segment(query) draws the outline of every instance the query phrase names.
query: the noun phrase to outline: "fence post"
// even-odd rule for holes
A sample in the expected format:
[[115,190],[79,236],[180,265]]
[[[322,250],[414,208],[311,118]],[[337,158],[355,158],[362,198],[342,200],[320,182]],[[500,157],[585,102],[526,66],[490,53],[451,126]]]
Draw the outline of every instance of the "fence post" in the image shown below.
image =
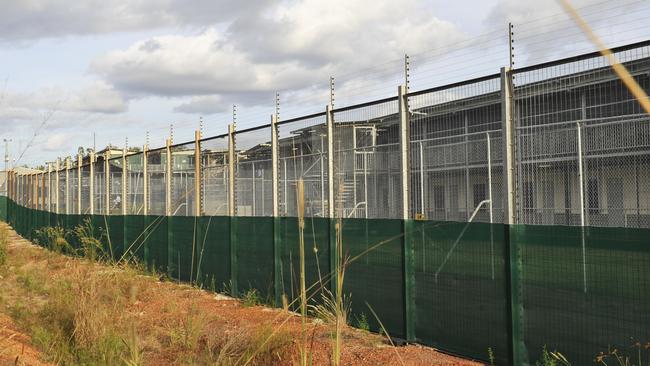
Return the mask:
[[[581,122],[577,122],[576,125],[577,131],[578,169],[579,191],[579,195],[580,201],[579,205],[580,209],[580,217],[581,237],[583,269],[583,292],[586,293],[587,291],[586,256],[585,225],[587,224],[585,216],[586,212],[585,210],[584,183],[584,162],[583,153],[582,128]],[[584,95],[583,93],[583,106],[584,104]]]
[[410,200],[410,125],[406,86],[402,85],[398,87],[398,93],[400,124],[400,145],[402,197],[403,241],[403,264],[404,286],[404,315],[405,333],[407,341],[415,341],[415,281],[414,244],[412,238],[412,233],[414,229],[414,223],[409,216]]
[[52,181],[52,163],[48,163],[48,207],[47,211],[49,212],[53,212],[52,204],[53,198],[55,194],[52,189],[53,186]]
[[[57,197],[59,190],[58,186],[57,185],[58,178],[55,174],[54,184],[52,184],[52,163],[48,164],[48,176],[50,180],[50,197],[49,211],[52,212],[58,212],[58,210],[56,206]],[[54,169],[56,169],[58,163],[54,163]],[[50,225],[52,224],[50,221]],[[56,172],[56,170],[53,171]],[[54,187],[54,189],[51,188]],[[54,202],[54,204],[51,203]]]
[[[145,216],[149,215],[149,186],[148,163],[148,146],[146,143],[143,147],[143,215]],[[146,250],[146,245],[145,248]]]
[[71,161],[70,157],[66,157],[65,162],[65,182],[66,180],[65,189],[65,214],[68,215],[70,214],[70,202],[71,204],[70,195],[70,177]]
[[166,186],[165,193],[165,216],[171,216],[172,212],[172,194],[171,190],[172,170],[172,159],[173,159],[171,151],[171,139],[166,139],[166,157],[167,155],[166,164],[166,177],[165,182]]
[[195,133],[195,214],[197,217],[203,215],[202,185],[201,166],[202,166],[201,159],[201,138],[202,138],[200,130],[196,130]]
[[127,164],[127,152],[128,146],[125,146],[122,153],[122,169],[121,194],[122,198],[121,202],[122,206],[122,214],[124,217],[124,227],[126,227],[126,216],[128,212],[128,203],[127,194],[128,190],[127,186],[128,182],[127,173],[128,175]]
[[235,201],[235,125],[233,120],[233,123],[229,125],[229,130],[228,134],[229,138],[229,153],[228,157],[229,169],[228,204],[230,223],[230,249],[231,271],[231,295],[236,297],[238,294],[237,271],[237,237],[236,233],[237,227],[237,223]]
[[148,145],[146,142],[143,146],[142,158],[143,160],[143,219],[144,234],[143,244],[144,262],[148,267],[149,259],[149,252],[148,237],[150,234],[149,207],[149,193],[148,160]]
[[335,216],[335,198],[334,151],[334,137],[333,133],[334,127],[334,117],[332,101],[330,97],[330,102],[326,107],[327,153],[328,170],[327,174],[328,178],[328,205],[329,231],[329,239],[330,279],[330,291],[334,298],[338,288],[338,269],[339,263],[337,241],[337,224]]
[[282,247],[281,226],[279,214],[279,157],[278,134],[278,113],[271,115],[271,134],[272,156],[272,201],[273,221],[274,243],[274,277],[275,303],[277,307],[282,306],[282,298],[284,293],[284,289],[282,285]]
[[[203,214],[202,203],[201,165],[201,130],[195,130],[194,162],[195,168],[194,174],[195,176],[194,180],[195,202],[194,201],[195,209],[195,217],[194,221],[195,229],[195,235],[192,253],[192,258],[190,274],[190,283],[192,283],[194,271],[194,264],[198,259],[195,255],[197,246],[200,242],[201,249],[205,243],[201,240],[204,238],[202,227],[200,224],[200,218]],[[196,275],[194,278],[195,283],[200,283],[199,281],[201,277],[201,270],[198,261],[196,264]],[[207,231],[210,228],[206,228]]]
[[82,176],[82,168],[83,158],[82,154],[78,154],[77,163],[77,184],[78,182],[77,189],[77,215],[81,215],[83,211],[82,208],[82,181],[83,183]]
[[516,140],[516,134],[513,110],[514,109],[512,72],[510,68],[503,67],[501,71],[501,110],[503,122],[504,146],[504,180],[505,206],[504,229],[504,245],[506,292],[508,303],[506,307],[506,319],[508,323],[508,359],[510,365],[522,365],[527,363],[527,354],[523,338],[524,334],[523,321],[523,289],[521,281],[522,263],[520,246],[511,239],[515,232],[516,216],[516,188],[516,162],[515,158]]
[[90,215],[95,215],[94,204],[94,189],[95,181],[94,183],[95,176],[94,178],[95,160],[95,153],[92,149],[89,156],[89,171],[90,169],[89,178],[89,209]]
[[[169,278],[173,278],[173,268],[175,268],[174,263],[178,264],[178,259],[173,239],[172,220],[172,164],[173,159],[171,146],[172,142],[171,138],[166,139],[166,157],[165,178],[165,218],[167,221],[167,234],[168,264],[167,269]],[[179,275],[180,273],[180,268],[177,268]]]
[[[110,212],[110,203],[109,205],[110,199],[110,165],[109,161],[110,157],[110,151],[108,148],[105,153],[104,162],[104,183],[105,187],[104,194],[104,214],[109,216]],[[108,227],[106,229],[108,232]]]

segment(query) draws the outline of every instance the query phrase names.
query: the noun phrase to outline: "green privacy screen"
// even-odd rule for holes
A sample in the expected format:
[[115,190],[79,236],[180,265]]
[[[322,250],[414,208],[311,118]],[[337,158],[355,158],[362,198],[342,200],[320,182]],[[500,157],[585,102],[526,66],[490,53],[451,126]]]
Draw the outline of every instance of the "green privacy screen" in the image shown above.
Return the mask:
[[8,211],[8,200],[6,196],[0,196],[0,220],[3,221],[7,222],[8,218],[7,209]]
[[168,218],[164,216],[144,216],[143,219],[145,229],[144,246],[144,257],[148,268],[153,269],[158,272],[167,273],[168,261]]
[[[370,308],[375,312],[391,336],[404,337],[407,325],[405,312],[410,301],[414,311],[415,334],[418,341],[463,356],[485,360],[491,348],[498,364],[507,364],[507,351],[511,333],[508,320],[507,274],[505,226],[497,224],[414,221],[409,233],[405,233],[403,220],[371,219],[342,219],[341,223],[343,252],[348,260],[344,288],[352,303],[350,320],[353,325],[364,314],[372,330],[380,330]],[[575,365],[590,365],[597,354],[611,346],[626,351],[637,341],[644,345],[650,337],[650,230],[638,229],[516,225],[509,228],[510,244],[521,252],[520,284],[523,313],[523,339],[514,341],[523,343],[531,365],[539,358],[543,347],[561,352]],[[293,301],[299,295],[299,239],[297,218],[278,217],[275,228],[273,217],[234,217],[94,216],[60,215],[25,208],[7,201],[7,219],[21,235],[29,238],[38,228],[57,225],[71,229],[89,218],[96,229],[110,234],[104,239],[107,250],[109,236],[114,257],[118,260],[126,250],[156,269],[184,281],[192,281],[207,289],[226,290],[237,281],[239,295],[254,287],[264,299],[272,300],[277,288]],[[321,281],[326,287],[330,270],[329,234],[335,221],[322,218],[305,218],[305,245],[306,281],[314,304],[320,300]],[[414,251],[413,268],[405,272],[404,246],[407,239]],[[414,290],[410,299],[406,297],[407,273],[414,273]]]
[[230,217],[220,216],[199,217],[199,223],[197,247],[196,265],[197,271],[195,278],[204,288],[222,291],[230,288],[231,271],[230,234]]
[[199,236],[197,232],[198,224],[197,226],[198,218],[189,216],[176,216],[172,217],[168,217],[169,232],[168,253],[168,272],[171,277],[186,282],[193,281],[196,277],[196,268],[194,264],[198,258],[197,243],[196,238]]
[[[305,221],[304,235],[305,257],[305,283],[310,304],[322,304],[323,288],[329,288],[330,275],[329,258],[329,219],[313,217],[307,217]],[[292,217],[281,217],[280,221],[281,263],[281,288],[293,310],[299,310],[300,284],[300,240],[298,222],[298,218]]]
[[144,252],[145,250],[144,245],[146,234],[144,220],[145,222],[145,216],[137,215],[129,215],[124,216],[123,253],[126,259],[132,259],[142,263],[145,259]]
[[273,217],[231,217],[233,234],[236,239],[236,249],[235,253],[237,266],[237,288],[239,293],[242,294],[251,289],[257,289],[263,300],[270,303],[274,295],[274,252]]
[[499,363],[504,363],[507,358],[507,342],[506,303],[503,252],[504,226],[478,223],[439,222],[433,221],[416,221],[412,237],[415,246],[416,318],[416,334],[423,342],[455,353],[480,359],[486,359],[488,347],[492,349]]
[[545,344],[550,349],[558,349],[576,364],[588,364],[599,351],[607,352],[609,344],[627,352],[636,341],[645,344],[650,341],[650,231],[646,229],[591,228],[546,226],[517,226],[512,241],[522,249],[524,288],[525,330],[525,341],[532,360],[538,359],[540,351]]
[[373,310],[392,337],[404,337],[404,286],[402,244],[403,237],[402,220],[382,219],[369,220],[365,219],[341,219],[343,254],[348,258],[349,264],[346,269],[344,287],[345,293],[351,295],[351,316],[353,323],[364,315],[368,321],[370,328],[375,331],[380,331],[380,325],[372,314]]

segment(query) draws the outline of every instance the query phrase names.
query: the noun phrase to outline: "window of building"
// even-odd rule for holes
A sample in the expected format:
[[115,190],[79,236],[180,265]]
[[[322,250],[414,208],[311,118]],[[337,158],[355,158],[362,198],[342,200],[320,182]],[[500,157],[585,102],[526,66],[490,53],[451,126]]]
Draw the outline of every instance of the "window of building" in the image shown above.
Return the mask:
[[474,208],[476,208],[480,203],[486,199],[486,184],[482,183],[478,184],[474,184],[473,187],[473,200]]
[[534,187],[532,182],[525,182],[523,185],[523,207],[526,208],[534,208],[535,204],[534,195]]
[[590,213],[599,213],[600,211],[599,189],[598,180],[595,178],[589,178],[587,186],[587,207]]
[[433,194],[434,200],[434,208],[437,210],[444,210],[445,208],[445,187],[442,185],[435,185]]

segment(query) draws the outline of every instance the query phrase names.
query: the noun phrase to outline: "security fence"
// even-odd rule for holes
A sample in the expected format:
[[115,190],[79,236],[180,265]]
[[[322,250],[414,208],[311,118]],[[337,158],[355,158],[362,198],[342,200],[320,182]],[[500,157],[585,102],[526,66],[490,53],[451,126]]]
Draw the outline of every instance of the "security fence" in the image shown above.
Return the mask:
[[[323,288],[333,288],[331,274],[336,269],[338,244],[347,259],[344,291],[352,296],[352,320],[364,313],[375,331],[380,325],[369,314],[376,313],[391,335],[484,360],[490,347],[500,363],[525,364],[539,357],[542,347],[561,350],[574,364],[589,364],[597,353],[612,345],[626,346],[630,339],[650,341],[650,230],[650,119],[599,54],[593,53],[513,70],[415,92],[399,86],[397,96],[338,109],[330,104],[324,112],[283,121],[272,115],[270,124],[238,131],[233,123],[226,134],[204,139],[197,133],[195,141],[143,151],[106,151],[48,165],[48,171],[35,174],[9,174],[7,218],[24,235],[37,237],[33,230],[49,225],[73,226],[86,216],[107,233],[117,253],[130,253],[179,279],[205,284],[211,282],[238,295],[253,287],[280,305],[283,294],[294,300],[298,292],[298,201],[304,202],[307,279],[313,301],[320,301]],[[650,91],[650,40],[613,49],[646,93]],[[304,184],[304,197],[297,197],[298,181]]]

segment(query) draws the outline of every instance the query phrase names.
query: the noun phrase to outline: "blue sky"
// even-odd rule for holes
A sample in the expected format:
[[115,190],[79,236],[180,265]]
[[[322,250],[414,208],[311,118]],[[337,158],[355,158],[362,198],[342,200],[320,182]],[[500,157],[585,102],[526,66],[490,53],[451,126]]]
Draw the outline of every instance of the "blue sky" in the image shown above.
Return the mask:
[[[560,6],[553,0],[533,1],[497,0],[478,1],[406,0],[335,0],[249,1],[201,0],[186,2],[179,0],[106,1],[88,0],[78,3],[61,0],[24,0],[4,4],[0,19],[0,140],[10,137],[12,159],[25,152],[18,164],[36,165],[75,153],[78,146],[92,147],[94,133],[99,149],[110,143],[123,146],[128,135],[129,145],[142,146],[148,130],[152,147],[162,146],[173,122],[176,142],[191,139],[202,116],[206,135],[224,134],[230,121],[232,103],[238,105],[238,127],[247,127],[267,122],[274,109],[274,92],[280,91],[281,115],[286,118],[323,109],[327,101],[328,77],[336,77],[336,102],[338,106],[391,95],[403,80],[403,53],[411,55],[413,89],[426,88],[498,71],[507,61],[506,25],[509,20],[515,24],[516,58],[520,65],[587,51],[591,48],[561,12]],[[610,46],[649,38],[646,25],[650,7],[642,0],[610,2],[579,0],[574,3]]]

